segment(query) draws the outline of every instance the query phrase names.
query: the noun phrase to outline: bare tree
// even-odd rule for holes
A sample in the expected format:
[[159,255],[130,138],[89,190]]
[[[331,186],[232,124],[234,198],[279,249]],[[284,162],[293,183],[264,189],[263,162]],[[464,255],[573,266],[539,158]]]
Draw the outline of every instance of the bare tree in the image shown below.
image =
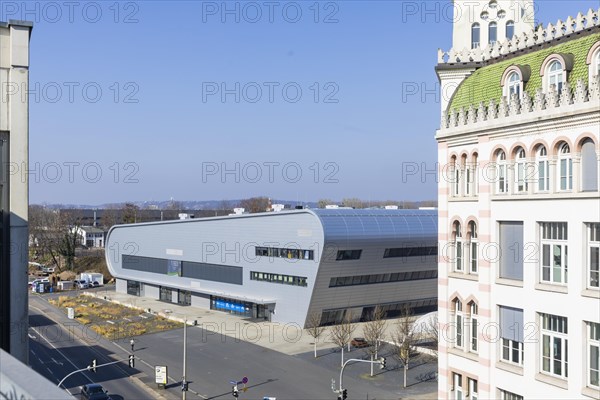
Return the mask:
[[323,334],[326,329],[326,327],[320,325],[321,321],[321,316],[319,312],[314,312],[309,315],[307,322],[307,330],[310,336],[314,338],[314,357],[317,358],[317,344],[319,337]]
[[346,312],[346,314],[342,321],[338,325],[334,325],[331,330],[330,335],[331,340],[339,347],[341,348],[341,367],[344,363],[344,347],[349,346],[350,344],[351,336],[354,329],[352,321],[352,315],[350,312]]
[[332,205],[337,203],[330,199],[319,199],[318,202],[318,208],[324,208],[328,205]]
[[431,354],[433,358],[437,360],[438,356],[439,332],[439,328],[438,317],[437,312],[432,314],[430,318],[429,318],[424,322],[424,326],[420,327],[421,338],[426,344],[427,348],[431,350]]
[[396,324],[396,328],[392,335],[392,339],[395,346],[395,355],[402,364],[403,368],[403,388],[406,388],[407,382],[407,373],[413,352],[415,352],[416,338],[413,328],[413,309],[407,304],[405,304],[402,309],[402,315]]
[[[380,306],[376,306],[371,319],[364,325],[363,332],[365,340],[371,345],[365,349],[372,362],[378,357],[378,353],[382,342],[385,336],[385,332],[387,324],[385,320],[386,313]],[[374,375],[373,370],[373,363],[371,363],[370,377]]]
[[114,208],[103,209],[102,214],[101,223],[102,227],[106,230],[110,229],[111,227],[120,223],[118,215],[118,210]]
[[350,207],[358,209],[364,208],[365,204],[366,203],[362,200],[357,198],[344,198],[342,201],[343,206],[346,207]]
[[136,205],[132,203],[127,203],[123,206],[122,211],[122,217],[123,223],[127,224],[136,223],[138,222],[139,206]]
[[30,234],[32,238],[32,242],[42,254],[42,257],[51,260],[56,266],[61,273],[62,269],[61,257],[65,262],[66,268],[71,271],[74,267],[75,250],[80,241],[78,229],[81,225],[82,216],[76,212],[62,212],[40,206],[30,206],[29,222]]
[[267,197],[252,197],[254,198],[245,199],[240,201],[239,205],[244,208],[247,212],[251,213],[266,212],[270,206],[270,199]]

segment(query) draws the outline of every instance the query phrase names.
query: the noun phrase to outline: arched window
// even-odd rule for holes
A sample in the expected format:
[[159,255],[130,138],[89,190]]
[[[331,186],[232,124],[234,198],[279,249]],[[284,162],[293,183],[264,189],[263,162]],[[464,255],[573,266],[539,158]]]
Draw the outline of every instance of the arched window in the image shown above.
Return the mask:
[[598,164],[594,141],[588,138],[583,142],[581,150],[581,191],[598,191]]
[[480,46],[480,27],[479,23],[474,23],[471,28],[471,37],[472,49],[474,49]]
[[460,168],[461,172],[465,175],[465,179],[460,182],[460,187],[459,189],[463,195],[468,196],[470,195],[469,190],[470,171],[466,161],[466,155],[461,156],[461,163]]
[[492,22],[489,24],[488,31],[489,44],[492,45],[497,41],[497,26],[496,22]]
[[514,37],[514,21],[510,20],[506,22],[506,37],[509,41],[510,40]]
[[469,303],[470,330],[469,334],[470,340],[469,339],[470,344],[469,351],[474,352],[478,352],[478,305],[474,301]]
[[527,177],[527,167],[525,150],[523,148],[519,148],[516,153],[515,172],[515,180],[516,192],[521,192],[519,193],[527,192],[528,188]]
[[600,50],[597,51],[595,58],[595,65],[591,68],[593,68],[593,76],[600,76]]
[[470,273],[474,274],[478,273],[478,247],[477,230],[477,226],[474,221],[470,221],[468,227],[469,225],[469,241],[470,239],[469,248],[469,263]]
[[560,170],[559,177],[559,189],[562,191],[567,191],[572,190],[573,186],[572,163],[572,158],[569,145],[567,143],[563,143],[559,149],[559,166]]
[[549,165],[547,155],[547,150],[545,146],[540,146],[536,153],[536,178],[538,183],[537,188],[537,192],[544,192],[549,190]]
[[464,319],[462,302],[458,298],[454,302],[454,314],[455,330],[456,328],[455,335],[455,347],[459,348],[463,348],[463,344],[464,340],[463,341],[464,331],[463,333],[464,325]]
[[507,172],[506,155],[504,151],[498,151],[496,158],[497,178],[496,193],[501,194],[507,193],[508,186],[507,183]]
[[600,76],[600,41],[598,41],[593,45],[592,45],[589,51],[586,59],[586,63],[589,68],[589,72],[588,77],[590,82],[597,77]]
[[477,186],[478,164],[478,156],[475,152],[472,157],[472,161],[470,165],[468,165],[468,169],[469,173],[467,177],[467,183],[466,181],[467,189],[467,195],[472,196],[477,196],[478,192]]
[[564,69],[562,63],[558,60],[553,60],[548,67],[547,86],[546,90],[549,91],[551,86],[555,85],[557,92],[561,92],[564,80]]
[[462,239],[461,224],[457,221],[453,225],[454,241],[454,260],[453,270],[457,272],[463,272],[463,244]]
[[516,97],[520,97],[521,89],[521,78],[517,72],[511,72],[508,78],[507,86],[506,95],[509,101],[514,93],[518,96]]
[[451,159],[451,196],[456,197],[460,196],[460,186],[461,168],[456,157],[454,155]]

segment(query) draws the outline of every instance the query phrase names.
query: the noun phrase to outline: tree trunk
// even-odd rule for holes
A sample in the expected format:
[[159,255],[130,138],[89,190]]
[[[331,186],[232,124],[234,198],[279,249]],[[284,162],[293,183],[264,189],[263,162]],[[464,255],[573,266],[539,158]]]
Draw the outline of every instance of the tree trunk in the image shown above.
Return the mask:
[[343,367],[344,361],[344,346],[341,346],[341,367]]
[[314,357],[317,358],[317,343],[315,338],[314,349]]
[[408,363],[407,361],[404,365],[404,383],[403,388],[406,388],[407,384],[407,373],[408,367]]
[[370,374],[371,378],[372,377],[374,376],[373,367],[373,360],[374,362],[373,354],[371,354],[370,372]]

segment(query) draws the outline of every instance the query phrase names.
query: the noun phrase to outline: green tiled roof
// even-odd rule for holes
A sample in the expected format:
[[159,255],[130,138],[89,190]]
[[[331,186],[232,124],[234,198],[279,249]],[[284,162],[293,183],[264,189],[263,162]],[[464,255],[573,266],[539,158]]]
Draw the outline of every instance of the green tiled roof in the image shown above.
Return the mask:
[[502,96],[501,78],[506,68],[512,65],[529,65],[531,69],[531,76],[524,89],[533,98],[537,89],[542,87],[542,78],[540,74],[541,64],[547,56],[557,53],[571,53],[574,57],[574,65],[568,76],[568,80],[573,88],[578,79],[583,79],[587,86],[588,77],[588,67],[586,60],[589,50],[594,43],[600,40],[600,33],[598,33],[556,45],[552,47],[516,57],[478,69],[459,86],[448,110],[454,110],[458,111],[463,107],[467,108],[472,104],[476,107],[482,100],[486,106],[492,98],[498,103]]

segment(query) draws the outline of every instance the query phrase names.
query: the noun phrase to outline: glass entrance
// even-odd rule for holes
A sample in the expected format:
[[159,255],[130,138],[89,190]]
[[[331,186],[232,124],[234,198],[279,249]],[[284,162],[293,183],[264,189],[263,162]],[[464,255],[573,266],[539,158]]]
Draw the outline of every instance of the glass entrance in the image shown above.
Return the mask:
[[164,287],[160,287],[160,291],[159,298],[160,301],[171,302],[172,302],[172,289]]
[[190,306],[191,304],[191,292],[189,291],[178,290],[178,304],[181,305],[186,306]]

